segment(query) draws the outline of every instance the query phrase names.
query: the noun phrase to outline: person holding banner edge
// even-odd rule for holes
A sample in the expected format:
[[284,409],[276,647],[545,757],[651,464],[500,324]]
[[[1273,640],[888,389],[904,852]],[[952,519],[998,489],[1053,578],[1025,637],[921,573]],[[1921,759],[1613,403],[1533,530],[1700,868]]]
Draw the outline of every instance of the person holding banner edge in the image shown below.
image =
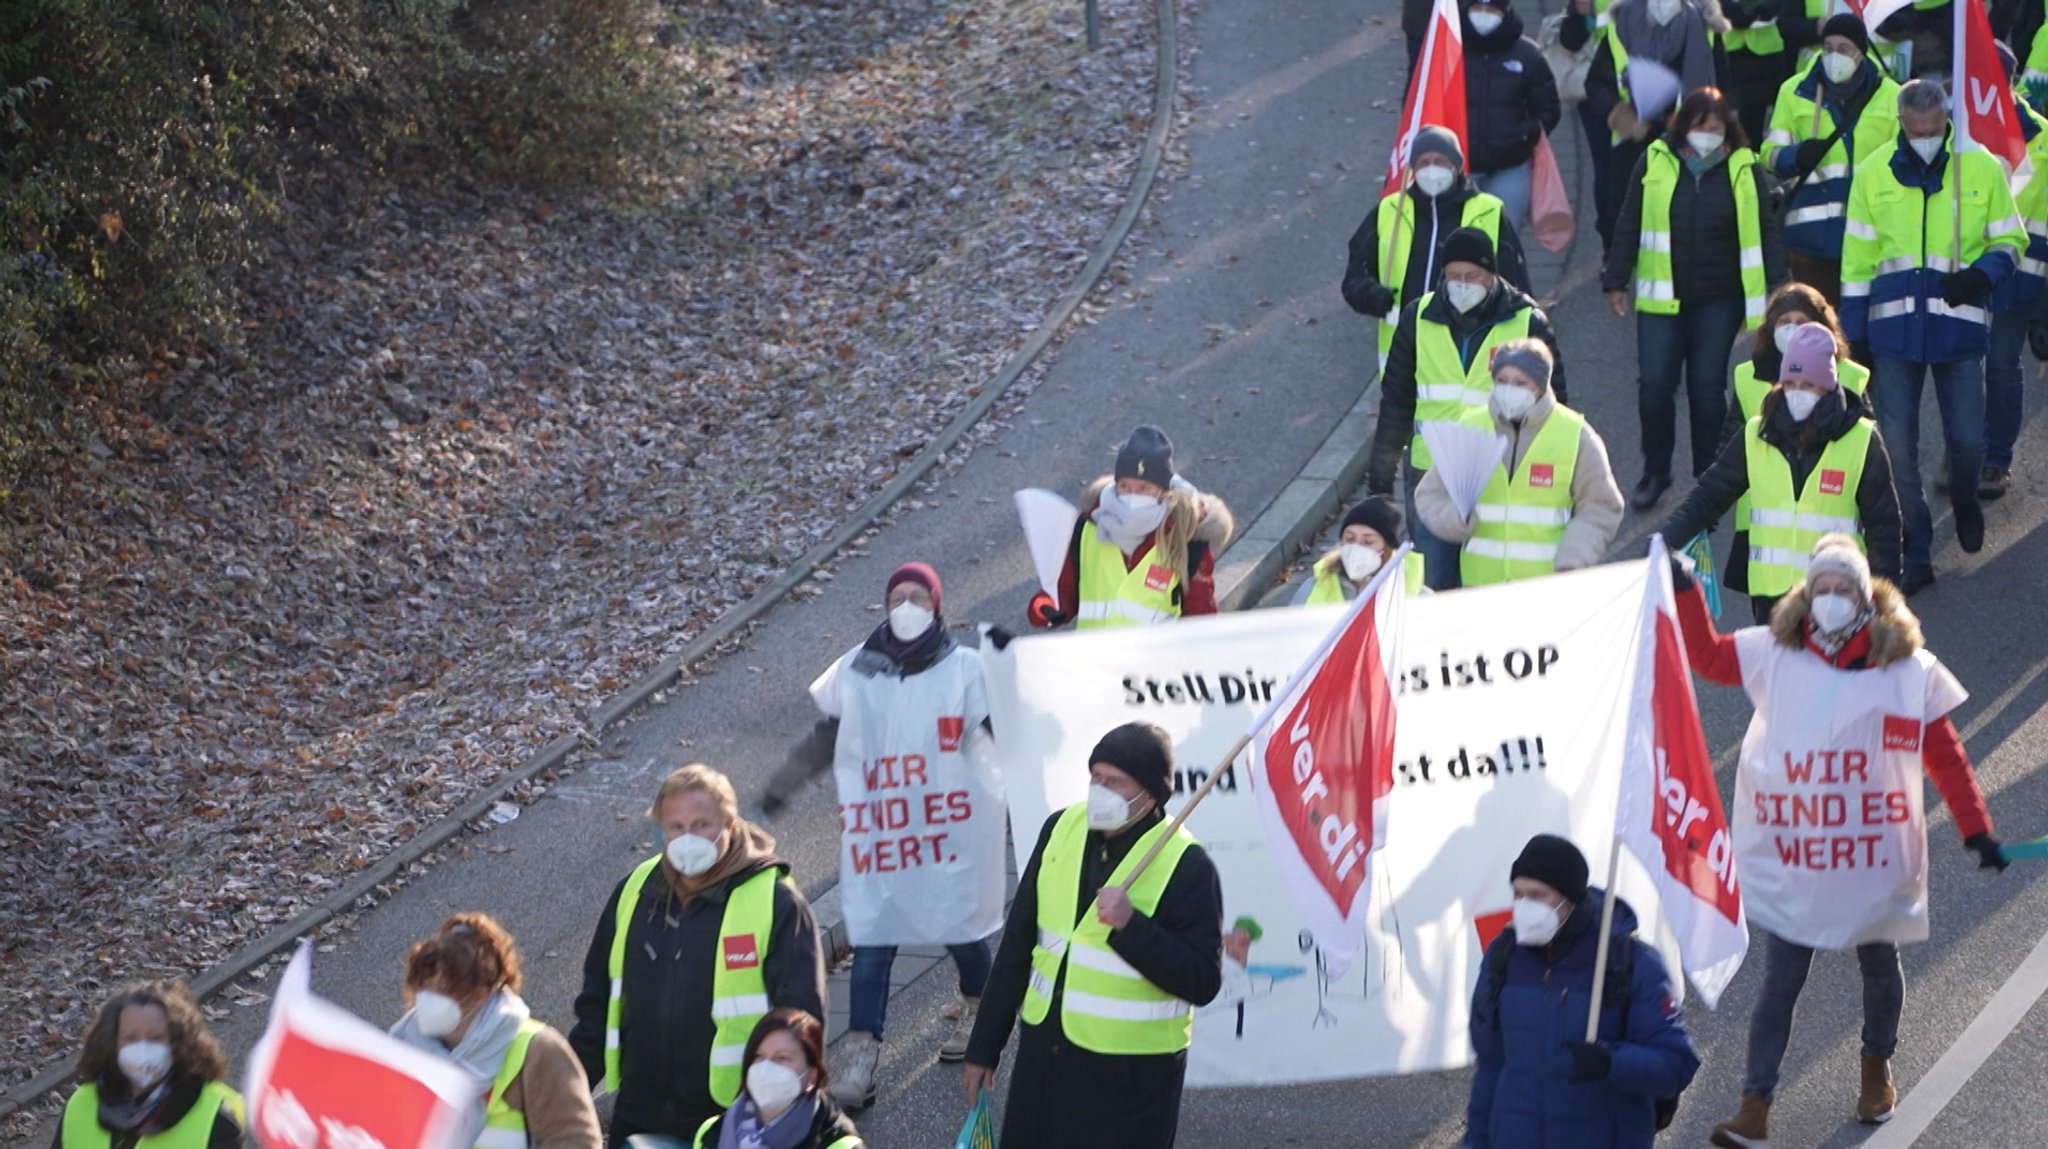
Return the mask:
[[449,916],[434,932],[407,949],[403,978],[410,1007],[389,1032],[410,1045],[461,1063],[474,1074],[482,1097],[482,1127],[475,1141],[479,1149],[598,1149],[604,1140],[585,1076],[574,1052],[560,1032],[533,1018],[519,994],[522,962],[511,935],[490,915],[469,911]]
[[672,771],[662,782],[650,811],[665,842],[662,852],[636,866],[607,899],[589,948],[569,1039],[592,1084],[600,1081],[618,1094],[607,1139],[610,1149],[621,1149],[634,1133],[661,1134],[685,1141],[737,1098],[742,1084],[741,1053],[754,1024],[772,1008],[790,1006],[821,1017],[826,996],[825,962],[815,920],[803,896],[787,878],[788,865],[774,854],[774,838],[739,816],[737,798],[726,776],[700,763]]
[[1905,992],[1897,945],[1927,938],[1926,838],[1920,780],[1923,771],[1936,787],[1980,868],[2003,870],[2007,864],[1950,713],[1967,693],[1924,645],[1918,623],[1895,586],[1872,576],[1860,548],[1846,536],[1828,535],[1814,546],[1803,583],[1780,600],[1769,623],[1724,636],[1716,631],[1698,585],[1676,561],[1672,570],[1680,626],[1693,672],[1713,683],[1742,687],[1755,708],[1738,768],[1733,837],[1748,919],[1765,937],[1765,981],[1750,1022],[1746,1072],[1739,1112],[1712,1132],[1714,1145],[1750,1149],[1767,1144],[1769,1115],[1796,1004],[1816,950],[1855,948],[1862,971],[1864,1014],[1856,1117],[1866,1125],[1889,1120],[1897,1097],[1890,1069]]
[[[849,1029],[835,1050],[831,1088],[835,1102],[855,1109],[873,1100],[893,965],[900,945],[945,944],[957,970],[960,999],[951,1011],[956,1025],[939,1050],[940,1061],[962,1058],[993,954],[989,938],[1001,925],[1005,880],[1004,808],[999,774],[994,764],[980,651],[958,645],[946,631],[940,577],[928,564],[913,562],[900,565],[884,583],[885,619],[865,641],[839,657],[811,684],[810,695],[824,716],[771,779],[762,806],[772,817],[811,776],[833,769],[842,819],[841,891],[853,954]],[[913,822],[881,834],[867,812],[894,801],[907,802]],[[900,848],[911,827],[936,829],[938,841],[912,853]]]
[[1021,1014],[1023,1022],[1000,1138],[1002,1145],[1100,1149],[1168,1149],[1174,1144],[1194,1008],[1212,1002],[1221,988],[1223,894],[1215,867],[1202,847],[1163,816],[1174,768],[1170,738],[1155,724],[1133,722],[1108,731],[1090,753],[1088,799],[1052,815],[1043,827],[1019,883],[968,1050],[963,1080],[970,1105],[993,1084],[999,1056]]
[[[1599,930],[1607,892],[1589,885],[1589,864],[1574,843],[1553,834],[1533,836],[1510,868],[1514,921],[1489,944],[1470,1012],[1470,1035],[1476,1057],[1462,1145],[1475,1149],[1648,1149],[1660,1127],[1659,1099],[1673,1099],[1688,1086],[1700,1063],[1680,1013],[1678,989],[1657,950],[1636,937],[1637,917],[1624,900],[1613,906],[1607,967],[1596,971]],[[1597,978],[1613,986],[1602,994],[1597,1041],[1584,1041]]]
[[241,1096],[226,1083],[228,1060],[206,1026],[199,1006],[182,983],[158,981],[126,984],[101,1006],[87,1031],[77,1065],[78,1088],[67,1101],[51,1149],[112,1149],[116,1145],[154,1149],[242,1149],[244,1110]]

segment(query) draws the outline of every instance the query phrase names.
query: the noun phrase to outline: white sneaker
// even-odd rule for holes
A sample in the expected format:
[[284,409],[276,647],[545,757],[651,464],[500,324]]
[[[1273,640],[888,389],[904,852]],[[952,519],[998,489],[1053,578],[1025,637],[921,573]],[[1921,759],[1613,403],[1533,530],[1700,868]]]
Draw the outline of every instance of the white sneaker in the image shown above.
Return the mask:
[[964,1059],[975,1024],[979,1002],[978,998],[962,997],[958,1003],[956,1010],[956,1023],[953,1031],[941,1047],[938,1057],[941,1062],[958,1062]]
[[957,992],[950,1003],[942,1010],[941,1017],[946,1020],[956,1020],[960,1018],[967,999]]
[[844,1109],[855,1111],[873,1103],[876,1091],[875,1081],[881,1044],[873,1035],[864,1031],[850,1031],[839,1044],[832,1058],[829,1094]]

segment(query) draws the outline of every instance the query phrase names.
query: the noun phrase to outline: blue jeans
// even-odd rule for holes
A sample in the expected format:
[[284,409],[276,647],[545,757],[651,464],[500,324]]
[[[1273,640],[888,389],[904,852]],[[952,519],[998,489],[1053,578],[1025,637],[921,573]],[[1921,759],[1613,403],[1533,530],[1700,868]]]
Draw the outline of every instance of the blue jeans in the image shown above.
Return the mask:
[[1646,475],[1670,478],[1676,438],[1676,394],[1683,377],[1688,409],[1692,475],[1698,476],[1712,464],[1720,447],[1729,395],[1728,366],[1735,337],[1741,329],[1744,315],[1744,299],[1730,298],[1684,301],[1677,316],[1637,313],[1639,376],[1639,413]]
[[[1765,944],[1765,981],[1751,1018],[1743,1094],[1771,1100],[1789,1039],[1794,1008],[1805,983],[1815,951],[1759,929]],[[1861,1055],[1889,1059],[1895,1053],[1903,1000],[1903,975],[1896,944],[1883,942],[1856,946],[1863,984],[1863,1018]]]
[[1949,473],[1950,502],[1954,505],[1975,504],[1984,454],[1986,396],[1983,359],[1947,363],[1923,364],[1879,356],[1875,361],[1870,386],[1880,431],[1888,452],[1904,525],[1904,564],[1907,571],[1931,568],[1932,515],[1925,498],[1919,460],[1919,423],[1923,390],[1928,373],[1932,372],[1938,408],[1942,418]]
[[1985,404],[1985,444],[1983,465],[1988,468],[2011,468],[2015,444],[2023,421],[2024,376],[2020,357],[2026,346],[2029,312],[1993,313],[1984,371]]
[[[850,981],[849,1030],[870,1032],[878,1041],[882,1038],[892,968],[898,952],[897,946],[854,946]],[[973,943],[951,944],[946,947],[956,967],[961,995],[979,999],[985,987],[992,967],[992,952],[988,938]]]
[[1424,584],[1433,591],[1441,592],[1459,589],[1461,585],[1460,559],[1462,548],[1458,543],[1440,538],[1430,531],[1416,512],[1415,493],[1423,474],[1410,463],[1406,468],[1407,481],[1404,503],[1408,533],[1417,553],[1421,554],[1424,564]]
[[1526,231],[1532,193],[1530,164],[1526,163],[1491,173],[1470,173],[1469,179],[1479,189],[1500,199],[1504,206],[1503,217],[1520,233]]

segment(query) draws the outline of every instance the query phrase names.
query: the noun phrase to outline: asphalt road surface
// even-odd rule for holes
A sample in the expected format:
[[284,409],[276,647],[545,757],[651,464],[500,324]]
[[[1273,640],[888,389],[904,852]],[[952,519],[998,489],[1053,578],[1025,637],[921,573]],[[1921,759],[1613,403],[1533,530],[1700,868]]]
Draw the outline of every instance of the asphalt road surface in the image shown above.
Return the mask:
[[[742,646],[609,738],[601,753],[510,823],[469,839],[317,955],[315,988],[381,1024],[397,1016],[402,950],[454,909],[486,908],[513,929],[527,958],[527,996],[539,1015],[566,1028],[584,950],[608,890],[655,841],[643,812],[659,778],[676,764],[701,759],[730,772],[748,798],[815,719],[805,688],[819,670],[878,623],[881,582],[898,561],[928,559],[946,578],[946,616],[962,630],[978,619],[1018,626],[1033,581],[1008,502],[1022,485],[1071,490],[1108,468],[1115,445],[1135,422],[1158,422],[1173,437],[1182,470],[1249,519],[1292,477],[1369,379],[1371,331],[1337,296],[1345,240],[1375,196],[1406,66],[1393,5],[1370,17],[1340,0],[1211,0],[1199,9],[1190,170],[1171,188],[1130,289],[1098,325],[1078,332],[995,446],[981,448],[841,564],[818,596],[776,608]],[[2047,1144],[2048,1031],[2038,997],[2048,978],[2048,951],[2028,962],[2048,920],[2048,868],[2022,863],[2001,876],[1978,872],[1930,790],[1933,938],[1905,950],[1907,1002],[1896,1068],[1905,1096],[1896,1129],[1876,1136],[1853,1121],[1861,994],[1852,956],[1818,960],[1803,999],[1773,1118],[1780,1146]],[[2035,417],[2023,437],[2013,495],[1992,507],[1985,551],[1963,556],[1945,519],[1937,526],[1939,584],[1913,601],[1931,645],[1973,694],[1956,715],[2003,838],[2048,834],[2048,654],[2048,532],[2048,433]],[[1190,1093],[1179,1142],[1192,1147],[1453,1145],[1462,1133],[1467,1073],[1447,1073],[1322,1085]],[[885,1149],[950,1145],[965,1109],[957,1068],[934,1063],[952,972],[944,963],[900,992],[892,1006],[880,1101],[859,1119],[869,1143]],[[1588,239],[1550,290],[1575,402],[1607,440],[1624,491],[1638,476],[1633,321],[1610,316],[1596,288],[1597,242]],[[1747,1014],[1762,976],[1753,966],[1739,975],[1718,1012],[1689,1016],[1705,1064],[1662,1145],[1699,1145],[1738,1100]],[[820,784],[771,827],[807,892],[830,888],[836,856],[834,801]],[[1707,733],[1725,783],[1749,709],[1737,692],[1701,685]],[[262,1008],[244,1006],[216,1024],[238,1058],[261,1031]],[[1630,515],[1613,554],[1638,555],[1652,516]],[[1938,443],[1930,397],[1922,441]],[[1748,617],[1737,597],[1724,618]],[[48,1144],[48,1125],[23,1144]]]

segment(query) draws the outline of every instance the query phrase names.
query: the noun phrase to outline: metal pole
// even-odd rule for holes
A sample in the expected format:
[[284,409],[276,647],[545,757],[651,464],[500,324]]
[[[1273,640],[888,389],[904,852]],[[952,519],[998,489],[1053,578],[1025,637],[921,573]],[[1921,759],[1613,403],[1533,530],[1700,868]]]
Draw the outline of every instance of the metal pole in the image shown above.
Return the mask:
[[1098,50],[1101,45],[1099,7],[1099,0],[1085,0],[1086,48],[1092,52]]

